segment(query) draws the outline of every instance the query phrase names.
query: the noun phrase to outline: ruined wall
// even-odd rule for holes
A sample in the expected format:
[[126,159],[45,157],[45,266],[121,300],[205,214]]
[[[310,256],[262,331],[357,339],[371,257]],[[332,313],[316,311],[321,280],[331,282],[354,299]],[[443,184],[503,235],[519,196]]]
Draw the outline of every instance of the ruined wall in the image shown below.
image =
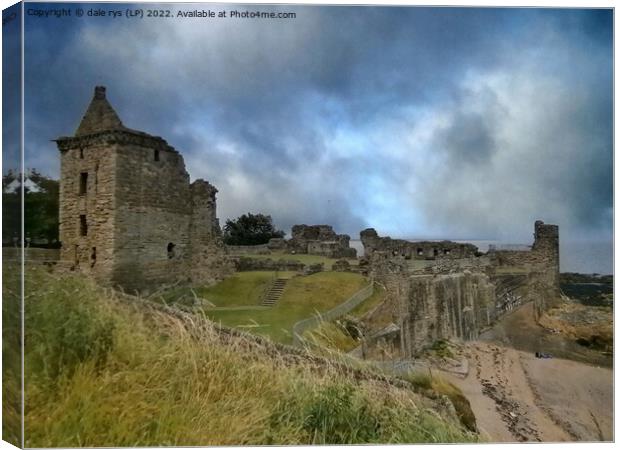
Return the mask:
[[402,287],[404,299],[404,315],[401,319],[401,336],[404,356],[412,356],[425,346],[439,339],[457,338],[465,340],[476,339],[481,329],[491,324],[495,319],[495,287],[484,273],[465,273],[435,276],[424,275],[410,277]]
[[288,252],[304,254],[310,254],[332,258],[354,258],[358,255],[356,249],[350,247],[350,237],[345,234],[336,234],[330,225],[308,225],[302,224],[292,226],[292,236],[290,240],[273,239],[268,243],[269,247],[275,250],[283,250]]
[[199,179],[190,184],[191,207],[192,211],[189,229],[190,242],[189,261],[189,275],[193,283],[211,283],[228,275],[234,270],[234,265],[225,255],[225,247],[218,218],[216,216],[216,197],[217,189],[206,181]]
[[527,301],[534,301],[536,316],[560,303],[559,270],[559,227],[555,225],[548,225],[541,221],[535,221],[534,242],[530,251],[520,251],[492,250],[488,253],[491,263],[490,273],[499,274],[503,272],[518,271],[527,274],[527,282],[528,288],[525,294]]
[[[139,144],[127,142],[124,136],[113,148],[117,155],[116,174],[116,234],[114,244],[115,261],[112,281],[129,289],[140,288],[143,282],[140,278],[156,283],[176,282],[186,275],[186,267],[178,262],[190,258],[190,224],[192,213],[192,207],[189,186],[189,176],[185,170],[182,157],[171,148],[166,148],[164,140],[146,139]],[[159,154],[157,160],[155,156],[157,150]]]
[[394,256],[399,256],[409,259],[427,260],[442,259],[455,259],[466,258],[474,256],[478,253],[477,247],[471,244],[451,242],[446,240],[437,242],[429,241],[418,241],[412,242],[405,240],[397,239],[393,239],[389,237],[380,237],[374,228],[369,228],[360,232],[360,238],[364,247],[365,256],[369,256],[376,251],[384,251],[389,252]]
[[[448,338],[475,339],[482,328],[490,325],[502,315],[527,302],[533,302],[537,315],[560,302],[559,281],[559,232],[557,226],[537,221],[535,225],[534,243],[529,251],[490,251],[484,255],[471,255],[465,258],[440,258],[434,261],[417,261],[393,250],[400,244],[388,238],[379,238],[374,230],[365,230],[361,233],[366,250],[370,249],[370,255],[365,259],[368,263],[368,272],[372,279],[386,287],[388,293],[387,300],[377,312],[384,317],[389,317],[400,329],[402,355],[411,356],[436,340]],[[411,243],[415,248],[419,243]]]

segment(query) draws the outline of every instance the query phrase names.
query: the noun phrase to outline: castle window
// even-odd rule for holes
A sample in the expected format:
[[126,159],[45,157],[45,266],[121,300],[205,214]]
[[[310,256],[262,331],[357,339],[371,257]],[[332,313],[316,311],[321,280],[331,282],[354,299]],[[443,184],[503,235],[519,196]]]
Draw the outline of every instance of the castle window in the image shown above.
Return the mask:
[[167,244],[167,253],[168,259],[170,259],[174,258],[175,254],[174,250],[175,246],[175,244],[171,243],[171,242]]
[[96,247],[92,247],[91,252],[91,267],[93,267],[95,265],[97,256],[96,255]]
[[419,256],[423,256],[424,253],[422,248],[417,248],[417,255]]
[[79,150],[79,155],[80,159],[84,159],[84,150],[85,149],[81,148]]
[[450,250],[448,249],[444,249],[444,255],[448,255],[450,254]]
[[89,173],[85,172],[80,173],[79,196],[80,195],[85,195],[87,191],[88,174]]
[[86,219],[86,215],[80,215],[80,236],[87,236],[88,228]]
[[160,155],[159,150],[155,149],[157,150],[154,150],[154,161],[160,161]]
[[438,256],[438,252],[439,253],[437,248],[433,248],[433,254],[434,256]]

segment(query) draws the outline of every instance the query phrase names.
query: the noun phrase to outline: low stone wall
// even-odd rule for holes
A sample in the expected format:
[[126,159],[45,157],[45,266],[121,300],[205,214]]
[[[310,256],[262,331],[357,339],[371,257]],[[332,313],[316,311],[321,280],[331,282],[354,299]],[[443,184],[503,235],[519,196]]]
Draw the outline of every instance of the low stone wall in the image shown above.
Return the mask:
[[237,257],[233,259],[234,264],[237,271],[303,271],[307,266],[298,261],[281,259],[276,260],[268,258]]
[[322,321],[331,321],[339,318],[346,314],[371,296],[374,290],[373,284],[372,283],[367,286],[356,293],[347,300],[334,308],[321,315],[302,320],[294,324],[293,329],[293,345],[298,346],[302,344],[303,340],[302,336],[306,330],[319,326]]
[[255,254],[262,255],[271,253],[271,251],[267,244],[259,244],[261,245],[243,246],[226,245],[227,254],[234,255]]
[[[29,247],[31,248],[25,248],[25,258],[26,262],[57,262],[60,258],[60,249],[55,249],[35,248]],[[16,261],[21,260],[21,248],[9,247],[3,247],[2,252],[2,258],[6,261]]]

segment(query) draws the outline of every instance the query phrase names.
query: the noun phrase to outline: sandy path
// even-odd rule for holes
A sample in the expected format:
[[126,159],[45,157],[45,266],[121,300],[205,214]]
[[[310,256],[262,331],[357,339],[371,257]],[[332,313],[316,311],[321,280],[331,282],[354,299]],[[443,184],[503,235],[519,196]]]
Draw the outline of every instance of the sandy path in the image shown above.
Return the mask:
[[[526,305],[506,317],[481,337],[481,341],[471,342],[464,345],[464,355],[469,361],[469,373],[465,379],[452,375],[446,376],[462,390],[469,400],[482,435],[491,442],[508,442],[539,441],[549,442],[570,441],[613,441],[613,371],[607,367],[599,367],[598,364],[609,365],[609,360],[589,350],[579,348],[574,343],[560,335],[552,335],[534,323],[531,305]],[[537,359],[533,353],[542,349],[555,355],[553,359]],[[558,358],[557,356],[569,357],[590,363]]]
[[493,442],[520,442],[535,441],[554,442],[575,440],[562,427],[556,424],[536,400],[536,393],[531,389],[520,359],[520,352],[516,350],[487,343],[475,342],[466,346],[465,351],[470,363],[469,375],[464,379],[453,376],[448,376],[452,382],[460,388],[469,400],[477,420],[477,424],[484,438]]
[[536,403],[557,423],[570,434],[572,440],[585,441],[613,441],[613,371],[607,368],[597,367],[568,360],[546,360],[536,359],[533,355],[524,353],[520,355],[521,362],[534,393]]

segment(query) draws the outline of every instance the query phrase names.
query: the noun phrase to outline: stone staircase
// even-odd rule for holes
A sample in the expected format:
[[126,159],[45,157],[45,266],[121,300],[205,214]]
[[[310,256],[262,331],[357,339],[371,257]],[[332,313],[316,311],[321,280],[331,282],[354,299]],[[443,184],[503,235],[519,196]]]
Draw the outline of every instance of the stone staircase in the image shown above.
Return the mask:
[[274,306],[277,301],[281,298],[284,288],[288,280],[284,278],[277,278],[273,283],[267,292],[262,301],[261,306]]

